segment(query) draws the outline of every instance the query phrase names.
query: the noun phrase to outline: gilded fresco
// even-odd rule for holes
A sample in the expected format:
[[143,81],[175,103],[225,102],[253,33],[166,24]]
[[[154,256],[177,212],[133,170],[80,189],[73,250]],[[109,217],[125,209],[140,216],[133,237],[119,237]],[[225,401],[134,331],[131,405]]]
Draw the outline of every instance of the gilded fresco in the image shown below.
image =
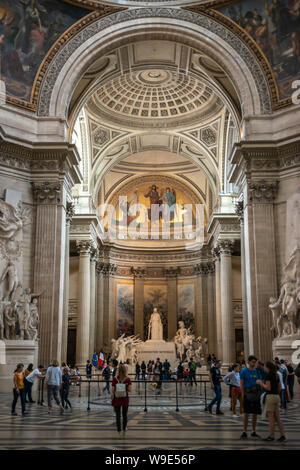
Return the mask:
[[177,290],[178,306],[178,310],[177,321],[184,321],[185,327],[190,328],[192,332],[194,332],[195,320],[195,285],[193,281],[192,282],[178,283]]
[[29,102],[31,91],[37,71],[45,56],[60,35],[81,18],[89,13],[87,10],[56,0],[0,0],[0,41],[1,63],[1,77],[5,82],[7,95]]
[[117,325],[117,337],[118,337],[125,333],[126,337],[134,334],[134,287],[132,283],[116,283],[115,288],[116,289],[115,296],[116,313]]
[[232,20],[244,29],[254,39],[269,61],[273,70],[278,86],[280,99],[290,98],[293,92],[292,85],[293,81],[300,78],[300,0],[241,0],[236,3],[220,8],[220,12]]
[[148,326],[151,314],[156,306],[161,316],[163,327],[163,338],[166,339],[168,338],[168,333],[167,310],[167,284],[144,284],[144,339],[147,339],[148,330]]

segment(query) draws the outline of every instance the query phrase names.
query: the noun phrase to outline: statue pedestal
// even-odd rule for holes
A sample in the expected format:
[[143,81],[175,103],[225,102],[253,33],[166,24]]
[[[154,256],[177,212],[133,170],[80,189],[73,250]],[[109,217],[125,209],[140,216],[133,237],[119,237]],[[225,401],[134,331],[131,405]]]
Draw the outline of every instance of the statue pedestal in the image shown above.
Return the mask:
[[173,369],[177,362],[176,357],[175,342],[167,342],[163,340],[148,340],[142,343],[137,346],[137,350],[138,360],[140,364],[142,360],[147,364],[149,360],[155,361],[159,357],[161,362],[164,362],[166,358],[167,358]]
[[295,367],[300,361],[300,335],[292,335],[274,339],[272,344],[273,354],[274,357],[279,357],[279,359],[285,359],[292,362]]
[[[0,361],[0,392],[11,392],[13,385],[13,374],[17,364],[19,363],[23,363],[25,368],[31,363],[33,363],[34,367],[37,367],[38,351],[38,343],[34,341],[30,340],[5,340],[0,342],[0,358],[6,357],[4,362]],[[5,347],[5,352],[4,350],[3,343]]]

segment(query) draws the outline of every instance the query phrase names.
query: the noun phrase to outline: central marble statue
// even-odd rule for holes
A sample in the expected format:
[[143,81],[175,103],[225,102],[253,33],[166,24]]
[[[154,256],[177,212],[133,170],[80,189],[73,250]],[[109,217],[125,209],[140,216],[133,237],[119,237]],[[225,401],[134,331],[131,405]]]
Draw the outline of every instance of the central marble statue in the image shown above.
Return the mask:
[[163,327],[160,314],[159,313],[156,307],[155,307],[152,314],[151,315],[148,327],[148,340],[163,340]]

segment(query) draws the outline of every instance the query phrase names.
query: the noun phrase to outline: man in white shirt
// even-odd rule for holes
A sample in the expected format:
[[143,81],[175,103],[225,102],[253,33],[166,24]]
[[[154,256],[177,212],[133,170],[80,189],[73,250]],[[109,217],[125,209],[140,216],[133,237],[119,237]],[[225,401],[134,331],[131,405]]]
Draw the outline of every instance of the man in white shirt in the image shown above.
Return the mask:
[[28,398],[30,403],[35,403],[32,398],[32,387],[36,379],[41,379],[45,377],[45,375],[42,375],[43,367],[43,365],[39,365],[38,368],[34,369],[24,380],[25,390],[26,396],[28,393]]

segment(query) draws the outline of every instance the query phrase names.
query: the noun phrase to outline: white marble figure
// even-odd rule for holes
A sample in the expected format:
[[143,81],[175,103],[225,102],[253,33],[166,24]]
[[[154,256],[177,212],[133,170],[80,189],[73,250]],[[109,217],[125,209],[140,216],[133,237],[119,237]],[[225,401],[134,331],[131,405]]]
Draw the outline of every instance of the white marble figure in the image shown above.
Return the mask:
[[16,339],[16,326],[17,320],[16,303],[13,301],[4,306],[4,322],[5,338],[8,339]]
[[159,313],[156,307],[155,307],[152,314],[151,315],[148,327],[148,340],[163,340],[163,327],[160,314]]
[[31,341],[32,340],[36,341],[38,337],[39,314],[38,310],[37,301],[38,303],[37,298],[33,298],[31,303],[30,306],[30,316],[28,324],[28,330]]
[[176,347],[177,354],[182,362],[189,354],[191,357],[195,357],[195,347],[194,349],[195,336],[191,332],[190,328],[186,329],[183,321],[179,321],[178,324],[179,327],[174,338],[174,340]]
[[0,277],[0,282],[3,282],[7,276],[8,282],[8,287],[7,292],[4,300],[8,300],[12,299],[14,293],[19,284],[18,279],[18,275],[16,265],[11,261],[9,261],[7,266],[2,274],[1,279]]

